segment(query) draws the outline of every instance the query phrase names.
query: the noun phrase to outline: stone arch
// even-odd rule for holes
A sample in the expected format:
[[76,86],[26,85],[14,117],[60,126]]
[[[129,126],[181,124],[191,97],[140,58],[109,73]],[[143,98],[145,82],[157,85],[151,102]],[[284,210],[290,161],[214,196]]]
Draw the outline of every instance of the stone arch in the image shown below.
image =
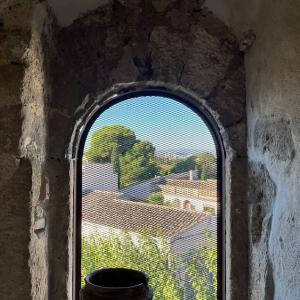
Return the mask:
[[[147,82],[138,82],[127,84],[119,84],[113,87],[104,95],[99,95],[94,98],[93,105],[86,111],[82,110],[81,118],[78,119],[73,133],[72,142],[70,143],[69,156],[75,159],[77,154],[79,144],[82,139],[81,132],[86,123],[91,122],[91,118],[95,119],[104,111],[112,105],[120,101],[141,95],[161,95],[178,100],[193,109],[204,118],[212,130],[212,134],[217,138],[216,145],[223,147],[223,142],[227,135],[226,130],[222,130],[222,126],[219,121],[214,119],[211,113],[211,108],[207,106],[207,102],[203,99],[196,99],[194,94],[181,87],[162,83],[160,82]],[[223,179],[225,181],[222,190],[225,191],[226,182],[227,180],[225,175]],[[223,148],[218,150],[219,154],[225,150]],[[226,207],[227,201],[223,201]],[[224,144],[225,149],[229,146]],[[76,201],[75,196],[72,201]],[[223,198],[225,198],[225,194],[223,194]],[[226,171],[227,172],[229,170],[230,166]]]
[[[82,111],[82,116],[78,120],[73,133],[69,156],[73,158],[75,168],[73,171],[77,180],[73,183],[74,193],[72,199],[74,207],[74,212],[75,218],[73,228],[76,237],[73,255],[73,281],[75,291],[79,290],[81,281],[78,275],[81,271],[80,265],[81,255],[80,245],[81,245],[81,229],[82,220],[80,214],[83,208],[81,204],[82,198],[82,160],[84,147],[86,143],[86,139],[94,122],[107,110],[111,107],[120,102],[143,96],[159,96],[179,102],[188,107],[198,115],[208,128],[213,139],[217,157],[217,175],[220,180],[218,183],[218,197],[221,205],[226,204],[222,202],[225,195],[223,192],[225,190],[222,176],[225,170],[223,166],[224,158],[224,151],[223,138],[220,132],[220,125],[211,114],[203,99],[196,99],[194,95],[181,87],[160,82],[138,82],[127,84],[119,84],[113,87],[104,95],[97,96],[94,100],[94,104],[86,111]],[[224,221],[217,226],[219,247],[218,252],[219,260],[219,268],[225,252],[223,248],[225,241],[221,231],[225,225]],[[181,208],[191,210],[193,206],[189,200],[184,200],[181,205]],[[220,214],[221,220],[225,209],[224,205]],[[220,286],[224,285],[223,279],[219,278]],[[220,295],[220,289],[217,294]],[[178,200],[179,205],[181,200]],[[77,282],[74,282],[75,278]]]
[[[237,42],[227,27],[205,8],[195,2],[177,1],[160,10],[147,1],[138,5],[130,1],[122,3],[115,1],[115,4],[108,3],[78,18],[69,26],[62,28],[56,25],[55,20],[49,25],[51,29],[44,38],[44,48],[47,55],[46,66],[48,79],[51,84],[47,105],[47,161],[44,169],[50,182],[49,191],[51,202],[46,212],[48,221],[49,265],[49,297],[56,299],[65,299],[71,294],[72,236],[73,195],[72,190],[73,181],[72,175],[72,147],[83,120],[95,109],[116,95],[125,94],[129,91],[145,89],[169,90],[175,94],[188,96],[194,105],[203,106],[213,117],[217,124],[224,143],[226,154],[225,167],[227,176],[224,180],[226,187],[226,244],[229,250],[225,263],[229,266],[226,272],[226,292],[233,299],[246,299],[248,266],[247,257],[248,245],[247,230],[246,189],[247,167],[245,98],[243,57],[237,47]],[[182,19],[178,25],[178,13]],[[240,252],[246,253],[241,259]],[[240,232],[244,232],[242,240]],[[244,270],[241,275],[241,265]]]

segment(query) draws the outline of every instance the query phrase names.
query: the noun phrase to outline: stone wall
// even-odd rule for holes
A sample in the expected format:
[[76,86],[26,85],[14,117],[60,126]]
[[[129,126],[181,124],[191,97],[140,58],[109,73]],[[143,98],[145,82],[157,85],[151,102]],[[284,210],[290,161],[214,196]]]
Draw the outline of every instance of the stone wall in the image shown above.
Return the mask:
[[[247,187],[246,111],[244,81],[244,61],[236,40],[228,27],[203,6],[203,1],[166,0],[140,1],[97,1],[87,1],[87,6],[76,5],[70,0],[70,6],[63,7],[59,0],[39,1],[29,1],[5,0],[1,6],[0,29],[1,47],[1,119],[0,139],[4,146],[1,150],[1,200],[1,240],[8,244],[2,248],[0,281],[7,299],[71,299],[72,261],[73,214],[72,147],[80,127],[86,120],[87,115],[97,106],[101,107],[109,102],[114,95],[121,95],[130,91],[153,90],[160,89],[188,98],[192,106],[205,108],[214,117],[226,150],[226,195],[227,295],[233,299],[246,299],[248,278]],[[8,265],[7,261],[13,261],[13,269]]]
[[140,183],[134,183],[121,189],[120,192],[124,193],[127,197],[134,199],[138,199],[147,200],[147,199],[153,192],[157,192],[161,190],[160,189],[158,185],[164,183],[166,179],[187,179],[189,175],[189,172],[183,172],[185,173],[171,174],[161,177],[157,177],[139,182]]
[[[247,107],[248,129],[248,145],[249,165],[251,176],[249,201],[250,205],[250,272],[251,276],[250,289],[250,299],[300,299],[300,273],[298,272],[300,264],[300,241],[299,237],[300,223],[299,169],[300,165],[300,121],[299,117],[300,105],[300,58],[299,54],[300,42],[300,2],[295,0],[283,1],[246,1],[224,0],[220,6],[216,1],[210,1],[210,6],[225,22],[231,26],[239,37],[243,38],[245,32],[253,31],[256,36],[256,40],[252,47],[248,49],[245,56],[246,70]],[[225,13],[222,7],[227,7]]]
[[[31,256],[29,250],[36,243],[37,237],[33,236],[34,215],[31,210],[31,206],[36,202],[40,182],[38,174],[42,164],[38,161],[38,156],[42,151],[44,144],[42,131],[39,126],[43,128],[46,126],[35,119],[35,115],[43,115],[43,102],[41,98],[43,81],[43,72],[40,65],[37,42],[39,34],[34,33],[42,27],[34,28],[35,10],[38,1],[1,1],[0,6],[0,148],[0,245],[0,286],[2,299],[31,299],[31,284],[35,277],[39,278],[36,284],[40,282],[44,285],[48,273],[43,273],[42,267],[46,259],[45,255]],[[39,274],[30,273],[38,259],[41,268]],[[30,111],[31,119],[27,117],[26,111]],[[39,253],[38,244],[35,253]]]
[[[300,241],[299,237],[300,225],[299,217],[300,209],[299,183],[300,153],[300,121],[299,117],[300,107],[300,59],[299,55],[300,39],[300,3],[296,1],[273,2],[263,1],[255,19],[253,28],[257,33],[257,39],[253,47],[246,56],[248,104],[247,104],[249,132],[248,142],[249,148],[250,168],[254,171],[253,180],[261,184],[253,187],[254,194],[259,193],[258,197],[250,198],[252,208],[262,203],[261,214],[254,213],[250,215],[252,229],[255,223],[263,223],[258,237],[252,233],[251,242],[251,280],[250,293],[251,299],[300,299],[300,273],[295,271],[300,267]],[[261,171],[257,172],[258,167]]]
[[[174,92],[192,96],[196,104],[206,107],[215,118],[220,129],[227,153],[226,165],[227,297],[231,299],[247,299],[248,283],[248,230],[250,235],[250,299],[299,299],[299,248],[299,175],[300,123],[298,114],[300,90],[300,61],[299,56],[300,40],[299,1],[243,0],[208,0],[204,2],[214,14],[205,9],[202,1],[157,0],[149,1],[130,0],[126,1],[94,0],[85,1],[65,0],[34,1],[4,0],[0,3],[0,194],[0,282],[1,296],[5,299],[66,299],[71,297],[72,227],[72,175],[70,155],[70,144],[85,116],[97,104],[101,106],[108,96],[140,87],[163,87]],[[238,37],[245,52],[248,130],[248,150],[245,143],[246,133],[243,57],[237,49],[237,43],[225,22]],[[250,191],[247,199],[248,171],[250,175]],[[249,225],[247,220],[248,202],[249,206]]]

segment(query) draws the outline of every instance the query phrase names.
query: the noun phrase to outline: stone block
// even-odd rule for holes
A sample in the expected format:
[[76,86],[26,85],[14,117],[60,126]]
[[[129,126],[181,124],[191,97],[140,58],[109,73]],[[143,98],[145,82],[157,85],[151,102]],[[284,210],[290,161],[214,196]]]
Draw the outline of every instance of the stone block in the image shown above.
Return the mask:
[[289,120],[279,117],[275,117],[269,118],[265,118],[267,117],[258,119],[255,125],[254,132],[254,146],[260,151],[264,154],[268,154],[274,162],[278,161],[290,163],[293,159],[295,154],[295,150],[294,143],[291,131],[290,124]]

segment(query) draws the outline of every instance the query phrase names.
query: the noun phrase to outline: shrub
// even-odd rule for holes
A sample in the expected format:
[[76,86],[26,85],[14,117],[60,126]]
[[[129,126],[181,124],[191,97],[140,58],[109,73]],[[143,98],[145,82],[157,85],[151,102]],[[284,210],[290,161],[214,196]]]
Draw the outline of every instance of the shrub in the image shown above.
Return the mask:
[[[149,233],[145,234],[139,234],[137,238],[133,239],[131,235],[126,233],[116,235],[112,233],[108,236],[102,236],[96,232],[94,235],[86,236],[82,236],[82,285],[84,285],[84,277],[96,269],[111,267],[122,267],[136,269],[140,270],[146,273],[150,278],[149,284],[154,289],[154,300],[180,300],[184,299],[184,289],[187,284],[191,286],[195,294],[195,296],[189,300],[215,300],[217,288],[217,251],[216,242],[208,233],[204,233],[207,239],[207,246],[201,246],[198,251],[191,252],[188,259],[170,253],[167,241],[159,236],[155,238],[151,237]],[[180,276],[178,270],[184,268],[187,276]]]
[[164,205],[164,198],[162,194],[160,193],[155,193],[151,195],[150,195],[147,200],[148,203],[153,204],[160,205]]

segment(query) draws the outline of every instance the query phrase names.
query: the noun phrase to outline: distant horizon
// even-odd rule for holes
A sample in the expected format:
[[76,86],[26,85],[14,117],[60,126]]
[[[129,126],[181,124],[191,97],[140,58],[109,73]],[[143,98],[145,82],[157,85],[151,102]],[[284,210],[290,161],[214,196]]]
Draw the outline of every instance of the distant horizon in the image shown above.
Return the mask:
[[185,152],[186,155],[192,155],[204,153],[208,153],[215,154],[216,151],[205,150],[193,149],[189,148],[191,149],[174,148],[169,148],[171,149],[155,149],[155,154],[170,153],[174,153],[179,155],[178,152]]
[[94,132],[106,126],[117,125],[122,125],[134,131],[138,140],[146,140],[152,143],[157,152],[175,151],[206,152],[216,153],[216,149],[212,135],[210,131],[200,116],[183,104],[170,98],[154,96],[144,96],[128,99],[114,105],[102,113],[93,124],[87,138],[85,150],[89,147],[91,137]]

